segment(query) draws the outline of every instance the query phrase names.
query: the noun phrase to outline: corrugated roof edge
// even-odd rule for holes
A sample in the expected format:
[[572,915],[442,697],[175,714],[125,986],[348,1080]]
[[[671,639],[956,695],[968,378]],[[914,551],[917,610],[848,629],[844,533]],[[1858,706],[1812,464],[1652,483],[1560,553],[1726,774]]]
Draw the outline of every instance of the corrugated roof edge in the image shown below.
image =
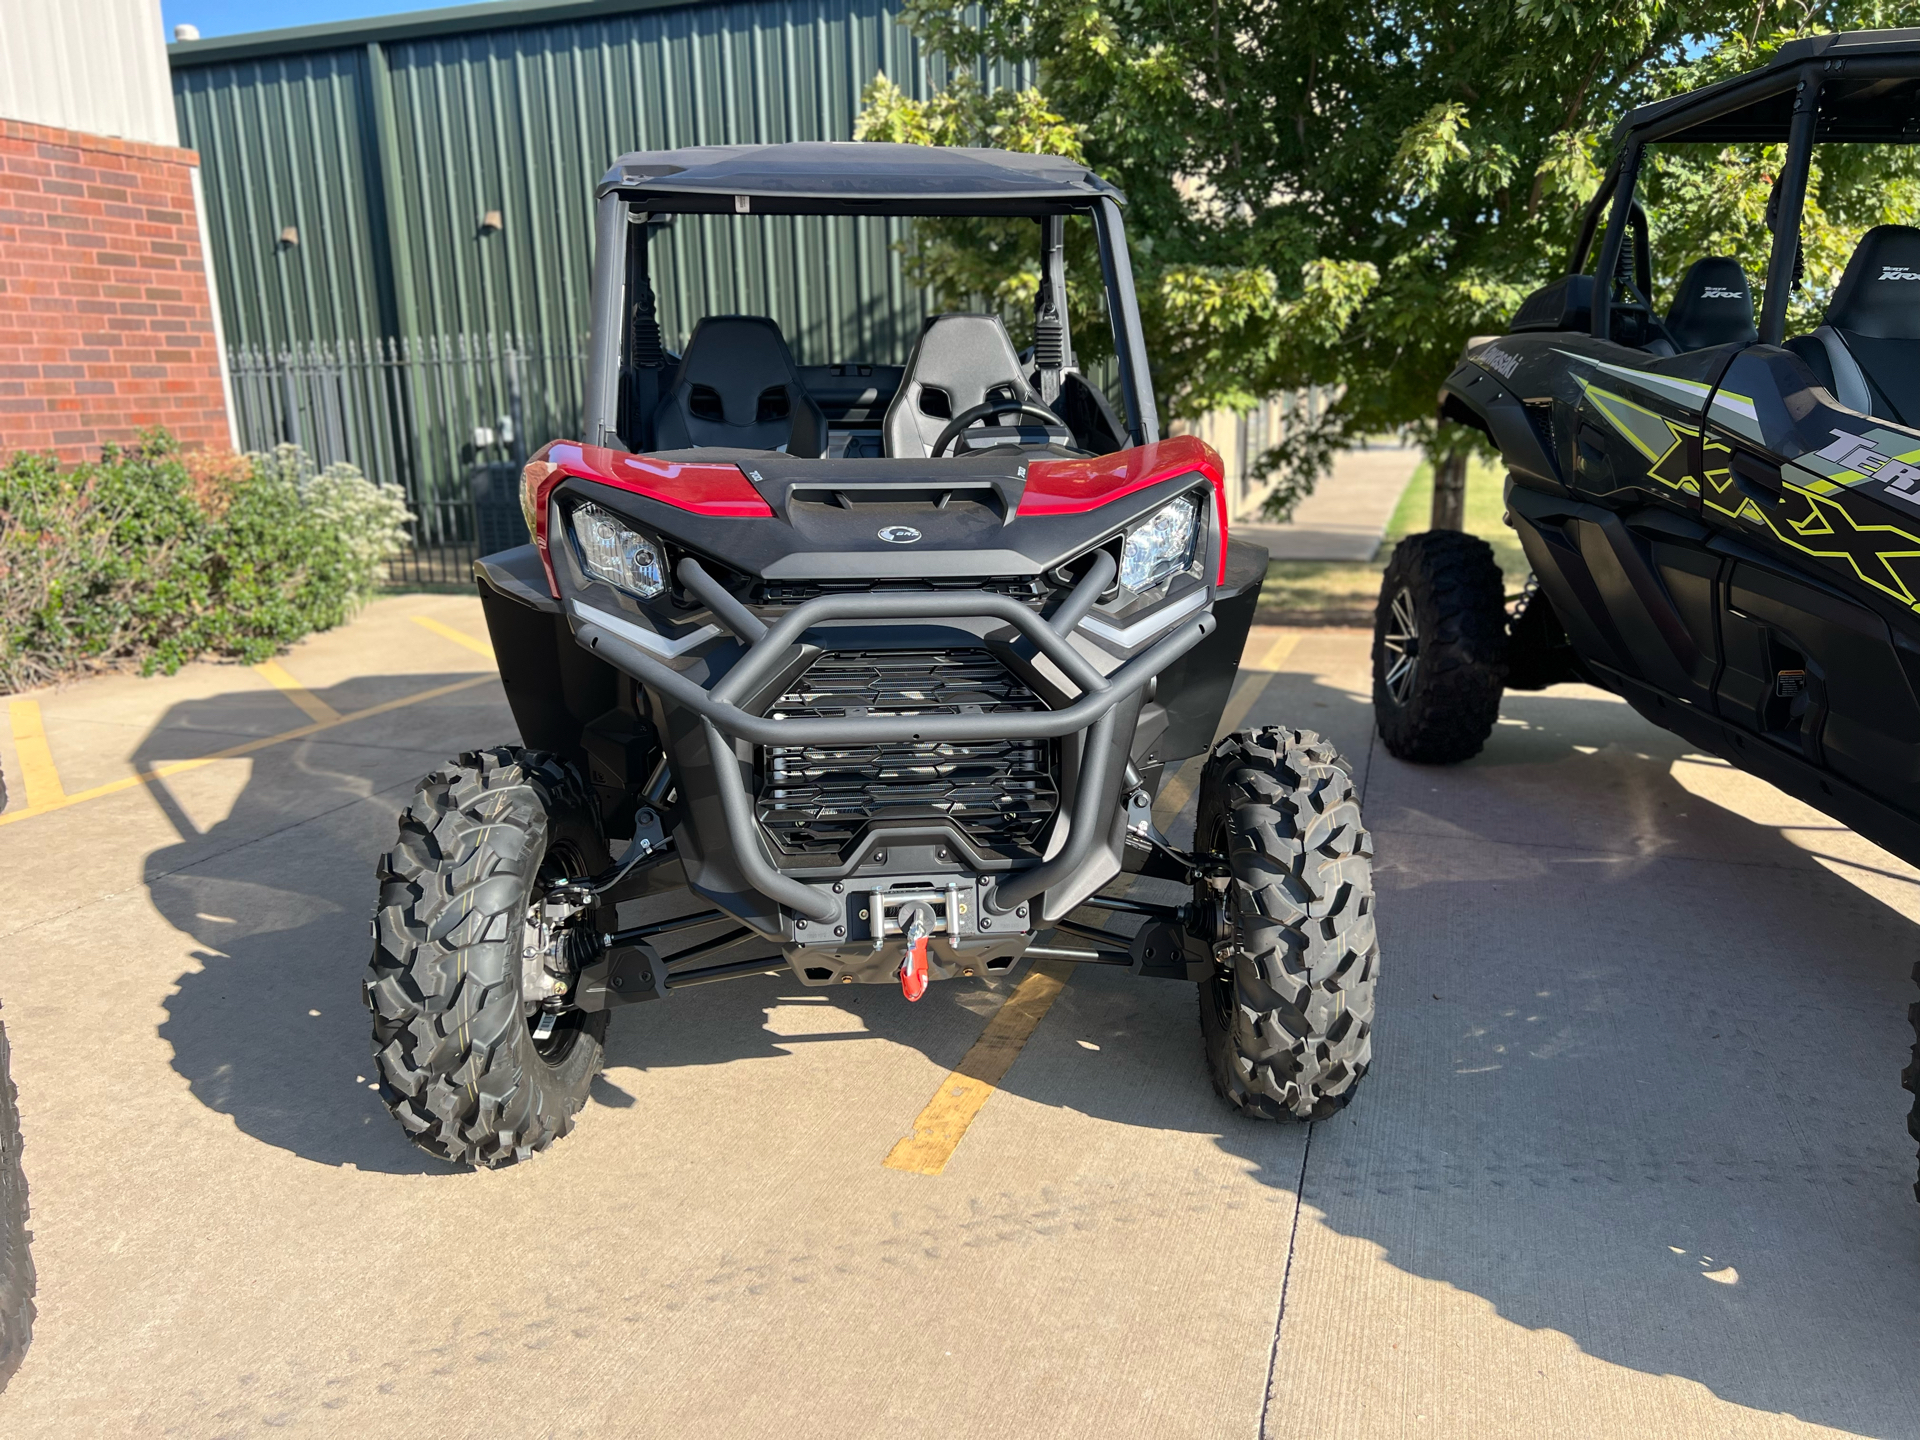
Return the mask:
[[1649,103],[1630,111],[1617,123],[1614,132],[1616,144],[1631,131],[1643,129],[1683,111],[1710,107],[1728,92],[1776,74],[1786,80],[1802,65],[1819,59],[1838,60],[1851,57],[1882,56],[1910,51],[1920,56],[1920,27],[1869,31],[1832,32],[1798,38],[1783,45],[1767,65],[1702,88]]
[[167,44],[169,63],[174,70],[281,55],[357,47],[374,42],[395,42],[444,35],[584,21],[655,10],[704,7],[724,0],[493,0],[481,3]]

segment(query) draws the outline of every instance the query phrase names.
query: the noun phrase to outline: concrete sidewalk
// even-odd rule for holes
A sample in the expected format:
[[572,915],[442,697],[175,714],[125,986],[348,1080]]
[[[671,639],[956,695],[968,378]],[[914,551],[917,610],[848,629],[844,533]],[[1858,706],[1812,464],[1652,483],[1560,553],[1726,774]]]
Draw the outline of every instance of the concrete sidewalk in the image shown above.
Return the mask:
[[374,1094],[360,982],[376,860],[417,777],[458,749],[512,738],[471,598],[383,599],[353,625],[298,645],[273,674],[206,664],[169,679],[108,678],[34,696],[61,795],[0,814],[0,982],[21,1102],[41,1286],[36,1344],[0,1405],[6,1438],[137,1435],[927,1437],[1743,1437],[1920,1435],[1920,1217],[1901,1089],[1920,874],[1827,820],[1649,727],[1615,698],[1577,686],[1512,697],[1484,755],[1447,771],[1403,766],[1372,745],[1364,632],[1255,630],[1232,709],[1247,722],[1322,729],[1351,756],[1375,837],[1383,965],[1374,1067],[1350,1109],[1315,1126],[1260,1125],[1224,1111],[1203,1074],[1192,986],[1075,972],[937,1177],[884,1166],[1009,988],[954,981],[910,1006],[892,989],[809,990],[775,976],[704,987],[614,1015],[606,1070],[575,1133],[526,1166],[456,1173],[409,1146]]
[[1415,448],[1378,448],[1343,452],[1336,460],[1331,473],[1320,480],[1313,493],[1298,505],[1291,520],[1283,525],[1241,524],[1233,532],[1267,547],[1272,560],[1368,562],[1375,558],[1394,510],[1422,456]]

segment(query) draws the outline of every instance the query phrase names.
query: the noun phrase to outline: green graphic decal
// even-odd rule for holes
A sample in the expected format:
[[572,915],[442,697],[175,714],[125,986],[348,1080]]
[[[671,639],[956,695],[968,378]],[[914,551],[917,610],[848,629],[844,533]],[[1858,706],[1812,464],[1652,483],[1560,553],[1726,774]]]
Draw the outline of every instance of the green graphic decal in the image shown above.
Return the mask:
[[[1594,409],[1648,462],[1648,475],[1670,490],[1700,496],[1704,508],[1767,532],[1790,549],[1848,568],[1860,581],[1920,612],[1920,535],[1891,523],[1859,519],[1853,511],[1867,497],[1854,494],[1852,489],[1877,477],[1901,483],[1904,468],[1920,457],[1920,450],[1892,455],[1894,444],[1911,445],[1913,437],[1875,429],[1866,438],[1842,435],[1828,450],[1803,456],[1794,467],[1804,479],[1784,479],[1780,502],[1764,506],[1737,488],[1730,464],[1731,447],[1712,437],[1585,380],[1578,381]],[[1752,401],[1723,393],[1713,403],[1718,414],[1723,397],[1735,413],[1752,414]],[[1692,475],[1689,464],[1691,440],[1700,440],[1700,477]],[[1866,472],[1841,468],[1834,462],[1849,459],[1873,467]],[[1915,505],[1920,508],[1920,485],[1916,485]]]
[[1649,462],[1649,476],[1669,488],[1689,494],[1699,494],[1699,483],[1689,470],[1688,441],[1698,437],[1698,431],[1646,408],[1625,397],[1600,388],[1582,379],[1579,383],[1596,410]]

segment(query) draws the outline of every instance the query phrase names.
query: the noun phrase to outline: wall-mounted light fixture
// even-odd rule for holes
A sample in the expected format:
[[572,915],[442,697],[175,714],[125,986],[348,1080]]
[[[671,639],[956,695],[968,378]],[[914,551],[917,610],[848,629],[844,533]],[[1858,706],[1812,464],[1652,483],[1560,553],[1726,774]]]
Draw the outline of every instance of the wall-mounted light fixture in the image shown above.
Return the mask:
[[502,212],[496,209],[486,211],[478,224],[478,233],[481,237],[501,232],[504,228]]
[[288,225],[280,231],[278,239],[278,247],[283,250],[289,249],[299,246],[299,233],[296,226]]

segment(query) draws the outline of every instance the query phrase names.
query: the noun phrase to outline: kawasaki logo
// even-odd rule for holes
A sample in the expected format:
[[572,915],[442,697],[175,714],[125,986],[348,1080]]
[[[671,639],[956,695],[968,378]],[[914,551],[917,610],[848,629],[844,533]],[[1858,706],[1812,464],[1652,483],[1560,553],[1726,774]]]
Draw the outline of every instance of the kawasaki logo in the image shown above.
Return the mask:
[[1485,367],[1497,373],[1504,378],[1511,378],[1519,366],[1519,358],[1489,345],[1479,351],[1474,358]]
[[1883,281],[1891,280],[1910,281],[1920,281],[1920,272],[1904,265],[1885,265],[1882,269],[1879,279]]
[[1723,299],[1740,300],[1746,298],[1746,291],[1742,289],[1732,289],[1721,286],[1710,286],[1704,288],[1702,292],[1702,298],[1709,299]]

